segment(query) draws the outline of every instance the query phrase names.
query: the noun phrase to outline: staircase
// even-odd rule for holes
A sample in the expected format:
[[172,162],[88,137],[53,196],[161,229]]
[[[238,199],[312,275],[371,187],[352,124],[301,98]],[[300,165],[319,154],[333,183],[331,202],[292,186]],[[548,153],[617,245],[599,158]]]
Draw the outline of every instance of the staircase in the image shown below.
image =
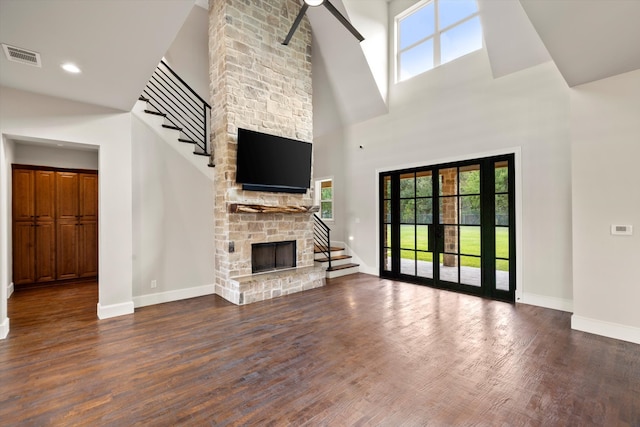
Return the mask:
[[341,247],[331,246],[330,233],[330,229],[317,215],[313,215],[314,219],[314,261],[322,265],[326,272],[326,276],[328,279],[359,273],[359,264],[352,263],[352,256],[347,254],[345,248]]
[[177,141],[193,146],[193,154],[209,158],[208,166],[213,167],[209,145],[210,114],[211,106],[203,99],[173,70],[162,60],[151,77],[139,98],[146,106],[143,111],[149,115],[161,118],[161,124],[162,128],[177,132]]

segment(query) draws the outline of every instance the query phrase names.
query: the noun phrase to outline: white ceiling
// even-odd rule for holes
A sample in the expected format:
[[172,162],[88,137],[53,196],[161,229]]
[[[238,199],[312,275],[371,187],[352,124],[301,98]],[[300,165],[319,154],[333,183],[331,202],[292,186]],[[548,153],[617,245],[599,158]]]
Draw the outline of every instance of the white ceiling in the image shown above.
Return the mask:
[[[356,123],[383,114],[388,111],[385,101],[377,85],[373,74],[358,40],[324,7],[309,7],[306,13],[312,26],[314,39],[326,66],[326,72],[329,78],[344,124]],[[332,4],[345,16],[349,17],[341,0],[332,0]],[[365,39],[371,36],[359,28]],[[314,86],[314,90],[320,89]]]
[[[193,6],[196,0],[140,0],[118,1],[90,0],[0,0],[0,42],[38,52],[41,56],[42,68],[8,61],[3,53],[0,59],[0,85],[53,96],[129,111],[133,106],[153,71],[176,35]],[[82,70],[82,74],[72,75],[65,72],[59,66],[68,61],[76,63]]]
[[[63,98],[129,111],[161,57],[165,54],[195,4],[206,8],[207,0],[0,0],[0,42],[39,52],[42,56],[43,67],[39,68],[8,62],[3,54],[0,60],[0,85]],[[495,78],[553,59],[569,86],[588,82],[640,68],[640,0],[479,0],[487,52]],[[370,67],[371,60],[363,54],[362,47],[324,8],[310,8],[308,13],[315,38],[327,67],[327,74],[336,96],[345,125],[386,112],[385,97],[377,86]],[[340,10],[353,12],[349,19],[356,24],[370,20],[371,16],[354,16],[365,7],[350,7],[350,3],[364,2],[378,7],[387,0],[332,0]],[[64,73],[58,66],[68,60],[77,62],[84,72],[75,76]],[[377,27],[385,30],[394,17],[389,17],[388,22]],[[412,3],[407,0],[391,0],[392,5],[397,2]],[[364,34],[369,41],[377,35]]]
[[552,60],[550,56],[519,2],[513,1],[478,0],[485,44],[494,79]]
[[630,71],[640,68],[640,0],[558,0],[552,1],[530,0],[519,0],[527,15],[562,75],[571,87]]

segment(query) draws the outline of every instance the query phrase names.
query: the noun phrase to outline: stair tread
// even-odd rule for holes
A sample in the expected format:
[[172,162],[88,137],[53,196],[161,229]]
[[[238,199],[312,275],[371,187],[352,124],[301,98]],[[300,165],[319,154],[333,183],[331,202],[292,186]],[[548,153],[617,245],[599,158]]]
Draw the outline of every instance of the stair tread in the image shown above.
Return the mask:
[[163,124],[162,123],[162,127],[165,128],[176,130],[182,130],[182,128],[173,125]]
[[166,117],[166,114],[164,113],[159,112],[151,110],[149,110],[145,109],[144,112],[150,114]]
[[[332,252],[335,252],[344,250],[344,248],[340,247],[331,247],[328,249]],[[314,246],[314,253],[323,253],[323,250],[316,246]]]
[[202,156],[206,156],[209,157],[210,155],[211,154],[200,152],[195,152],[194,150],[193,154]]
[[[333,261],[342,260],[352,258],[352,256],[348,255],[339,255],[335,256],[332,256],[331,259]],[[324,258],[319,258],[314,260],[314,261],[321,262],[327,262],[329,261],[328,257],[322,257]]]
[[359,267],[359,264],[351,263],[347,264],[340,265],[334,266],[333,266],[329,269],[326,270],[328,271],[336,271],[354,267]]
[[178,141],[182,142],[187,143],[195,144],[195,141],[183,138],[178,138]]
[[139,96],[138,100],[139,99],[141,101],[143,101],[148,102],[149,100],[149,99],[143,96]]

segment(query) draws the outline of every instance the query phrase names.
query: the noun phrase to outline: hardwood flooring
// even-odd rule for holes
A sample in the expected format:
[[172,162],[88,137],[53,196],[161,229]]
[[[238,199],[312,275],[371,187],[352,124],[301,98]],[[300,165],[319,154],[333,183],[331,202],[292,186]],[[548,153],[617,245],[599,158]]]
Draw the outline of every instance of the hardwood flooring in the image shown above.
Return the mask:
[[0,342],[0,426],[88,425],[93,426],[153,425],[362,426],[640,426],[640,346],[571,330],[569,313],[522,305],[513,305],[360,274],[329,280],[326,287],[241,307],[233,306],[215,295],[136,309],[135,314],[100,321],[96,320],[97,286],[92,284],[18,291],[9,299],[10,337]]

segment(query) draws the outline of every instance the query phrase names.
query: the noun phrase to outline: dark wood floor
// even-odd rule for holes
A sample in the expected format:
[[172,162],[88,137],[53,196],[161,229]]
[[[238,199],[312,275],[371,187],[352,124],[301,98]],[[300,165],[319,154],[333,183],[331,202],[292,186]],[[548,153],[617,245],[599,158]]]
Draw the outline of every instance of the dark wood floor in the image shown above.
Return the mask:
[[522,305],[513,305],[362,275],[331,280],[326,287],[243,307],[233,306],[215,295],[137,309],[135,314],[101,321],[96,320],[97,286],[93,284],[15,292],[9,302],[11,333],[0,345],[0,424],[6,425],[154,425],[262,425],[507,426],[640,426],[640,346],[571,330],[569,313]]

